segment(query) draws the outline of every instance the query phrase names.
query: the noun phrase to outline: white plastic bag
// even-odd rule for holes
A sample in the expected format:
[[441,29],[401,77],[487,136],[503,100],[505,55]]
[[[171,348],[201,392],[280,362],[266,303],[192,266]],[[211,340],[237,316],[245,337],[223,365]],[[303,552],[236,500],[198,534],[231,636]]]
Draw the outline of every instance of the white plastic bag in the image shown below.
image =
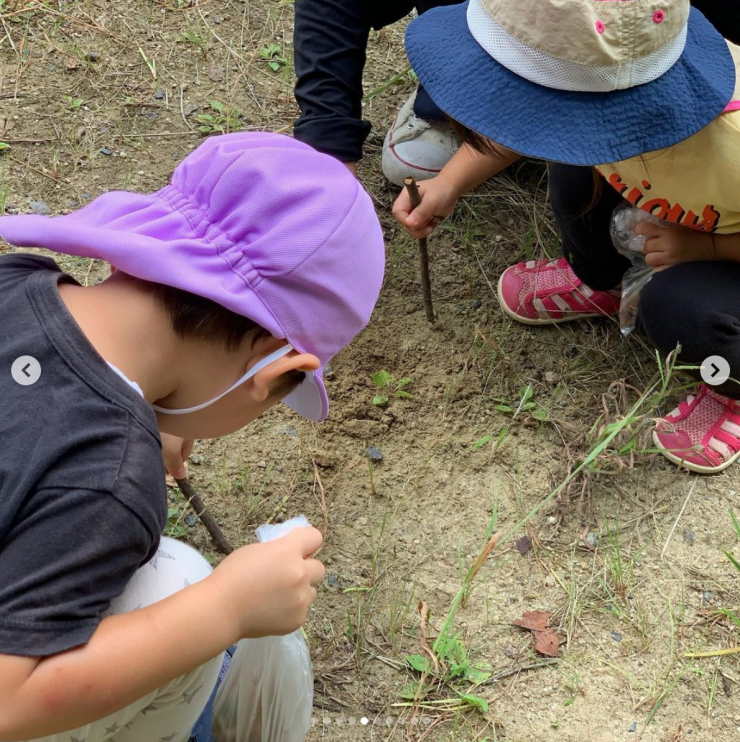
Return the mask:
[[[215,699],[212,730],[215,742],[304,742],[310,728],[313,704],[313,674],[309,650],[301,629],[288,636],[241,640],[238,644],[237,649]],[[286,535],[296,528],[310,525],[305,517],[301,516],[280,524],[260,526],[256,531],[259,542],[271,541]]]
[[645,236],[635,234],[634,230],[639,223],[647,221],[665,227],[669,224],[626,202],[617,207],[612,215],[611,234],[613,243],[618,252],[630,260],[632,264],[623,277],[622,286],[622,298],[620,308],[620,325],[622,334],[626,337],[634,330],[639,307],[640,293],[653,276],[653,268],[646,263],[643,251],[647,240]]

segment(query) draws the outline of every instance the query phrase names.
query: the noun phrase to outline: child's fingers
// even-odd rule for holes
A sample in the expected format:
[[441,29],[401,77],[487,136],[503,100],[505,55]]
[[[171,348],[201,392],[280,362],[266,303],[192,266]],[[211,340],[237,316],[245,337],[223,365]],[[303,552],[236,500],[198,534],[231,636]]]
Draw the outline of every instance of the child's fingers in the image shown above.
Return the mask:
[[406,227],[405,228],[408,234],[412,237],[416,239],[420,239],[425,238],[431,235],[434,230],[434,228],[430,226],[419,229],[413,229]]
[[662,242],[659,238],[659,236],[652,236],[647,239],[643,248],[643,254],[647,255],[647,254],[655,252],[660,252],[663,250],[662,246]]
[[666,255],[662,252],[654,251],[646,254],[645,259],[647,264],[653,267],[655,267],[667,264]]
[[313,527],[302,527],[296,529],[283,538],[289,546],[296,546],[304,558],[310,557],[319,550],[323,542],[323,537],[320,531]]
[[402,225],[406,226],[407,220],[412,210],[410,199],[406,190],[404,189],[394,203],[392,211],[394,216]]
[[657,237],[661,235],[665,228],[648,221],[642,221],[635,228],[635,234],[650,237]]
[[326,569],[322,563],[315,559],[310,559],[306,561],[306,566],[308,573],[310,584],[314,586],[318,585],[324,578],[326,573]]

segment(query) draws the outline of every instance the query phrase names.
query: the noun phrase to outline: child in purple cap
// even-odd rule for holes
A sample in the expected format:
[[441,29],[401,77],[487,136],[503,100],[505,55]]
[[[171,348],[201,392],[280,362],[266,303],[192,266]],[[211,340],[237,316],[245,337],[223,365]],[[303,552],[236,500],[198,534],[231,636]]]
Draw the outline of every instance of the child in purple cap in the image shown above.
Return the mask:
[[7,242],[108,261],[118,269],[109,280],[87,289],[78,285],[48,258],[16,253],[0,256],[0,393],[2,397],[0,464],[0,739],[66,742],[185,742],[214,688],[225,649],[241,638],[290,633],[303,623],[325,569],[312,557],[323,540],[316,529],[301,529],[279,541],[240,548],[213,571],[199,554],[181,543],[159,537],[166,522],[167,504],[159,431],[184,438],[223,436],[242,427],[282,400],[311,420],[323,420],[329,410],[321,368],[367,324],[382,283],[384,256],[382,233],[369,197],[341,163],[289,138],[268,134],[235,134],[209,139],[177,168],[170,184],[152,196],[121,192],[105,194],[80,211],[64,217],[0,217],[0,235]]

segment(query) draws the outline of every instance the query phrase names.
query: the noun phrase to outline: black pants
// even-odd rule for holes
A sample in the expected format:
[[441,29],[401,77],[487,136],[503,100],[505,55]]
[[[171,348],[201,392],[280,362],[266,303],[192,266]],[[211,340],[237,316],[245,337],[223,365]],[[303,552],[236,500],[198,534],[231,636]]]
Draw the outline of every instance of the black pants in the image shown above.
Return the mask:
[[[345,162],[359,160],[362,156],[362,146],[371,129],[370,123],[362,119],[362,76],[366,61],[366,49],[371,29],[380,29],[403,18],[415,8],[421,13],[433,7],[456,4],[463,0],[303,0],[295,0],[294,56],[297,79],[295,94],[302,112],[293,131],[296,138]],[[440,119],[445,116],[421,88],[415,106],[416,115],[428,119]],[[407,63],[405,58],[398,58],[399,72]]]
[[[730,365],[732,378],[740,378],[740,262],[694,262],[677,265],[655,274],[642,293],[639,306],[638,327],[664,356],[681,346],[680,361],[687,365],[700,365],[708,356],[717,355],[724,357]],[[594,290],[609,290],[618,286],[630,263],[616,251],[611,241],[610,226],[612,211],[624,199],[610,186],[603,181],[601,194],[593,207],[596,183],[593,169],[554,164],[550,168],[551,199],[556,220],[561,231],[563,250],[577,276]],[[740,399],[740,385],[729,381],[716,388],[718,392],[734,399]],[[699,371],[691,373],[699,380]]]

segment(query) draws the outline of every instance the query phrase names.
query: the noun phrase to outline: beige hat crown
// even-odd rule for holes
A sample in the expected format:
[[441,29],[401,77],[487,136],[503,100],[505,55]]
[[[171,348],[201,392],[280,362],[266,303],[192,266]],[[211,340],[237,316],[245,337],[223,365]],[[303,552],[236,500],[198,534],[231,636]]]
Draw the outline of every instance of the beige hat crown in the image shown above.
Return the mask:
[[558,89],[586,92],[608,92],[651,82],[664,74],[680,59],[686,44],[690,6],[689,0],[469,0],[468,23],[471,32],[481,46],[495,59],[513,72],[535,83]]

